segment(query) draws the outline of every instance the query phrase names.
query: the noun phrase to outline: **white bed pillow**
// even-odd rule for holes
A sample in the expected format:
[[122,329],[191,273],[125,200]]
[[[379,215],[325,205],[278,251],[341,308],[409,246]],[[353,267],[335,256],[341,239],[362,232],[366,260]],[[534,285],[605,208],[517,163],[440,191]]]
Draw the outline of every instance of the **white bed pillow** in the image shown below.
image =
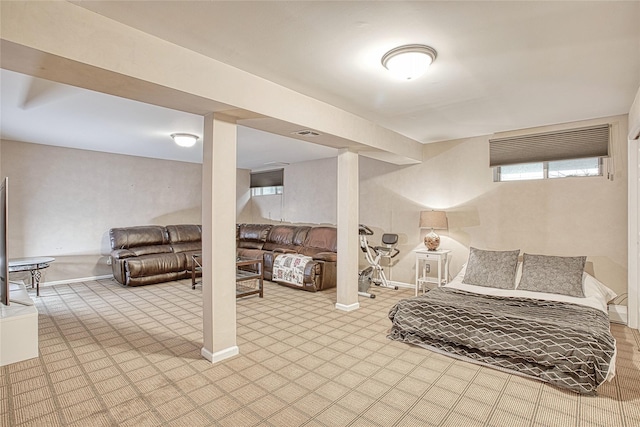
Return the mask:
[[607,303],[617,297],[616,292],[609,288],[594,277],[587,273],[583,271],[583,290],[586,297],[592,296],[596,296],[607,302]]
[[[462,283],[466,269],[465,263],[458,274],[445,286],[475,293],[499,296],[514,297],[522,297],[555,301],[569,302],[596,308],[608,314],[607,303],[616,297],[616,293],[591,275],[583,271],[583,285],[584,297],[579,298],[558,294],[526,291],[517,289],[502,289],[482,287],[467,285]],[[521,272],[521,266],[518,267],[519,275]]]

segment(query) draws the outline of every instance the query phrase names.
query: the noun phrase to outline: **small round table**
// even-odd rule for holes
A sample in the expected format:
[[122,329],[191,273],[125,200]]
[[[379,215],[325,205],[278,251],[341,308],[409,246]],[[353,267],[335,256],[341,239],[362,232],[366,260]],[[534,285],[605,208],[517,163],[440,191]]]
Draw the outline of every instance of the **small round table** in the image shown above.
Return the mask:
[[31,282],[32,288],[36,287],[36,295],[39,296],[39,287],[41,275],[40,270],[48,267],[51,262],[55,261],[55,258],[51,257],[31,257],[33,258],[13,259],[8,262],[8,273],[24,271],[30,271],[31,275]]

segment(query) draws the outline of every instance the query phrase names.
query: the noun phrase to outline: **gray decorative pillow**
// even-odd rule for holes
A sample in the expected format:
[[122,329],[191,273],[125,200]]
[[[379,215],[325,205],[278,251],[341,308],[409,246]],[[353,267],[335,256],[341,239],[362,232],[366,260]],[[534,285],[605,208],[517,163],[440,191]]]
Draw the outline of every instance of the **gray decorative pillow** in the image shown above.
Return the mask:
[[468,284],[489,287],[504,289],[514,289],[518,258],[520,250],[506,251],[492,251],[482,250],[471,247],[463,283]]
[[525,254],[523,256],[523,266],[522,277],[517,289],[524,290],[559,294],[577,297],[584,297],[584,293],[582,283],[583,271],[586,260],[586,256],[572,257],[566,257]]

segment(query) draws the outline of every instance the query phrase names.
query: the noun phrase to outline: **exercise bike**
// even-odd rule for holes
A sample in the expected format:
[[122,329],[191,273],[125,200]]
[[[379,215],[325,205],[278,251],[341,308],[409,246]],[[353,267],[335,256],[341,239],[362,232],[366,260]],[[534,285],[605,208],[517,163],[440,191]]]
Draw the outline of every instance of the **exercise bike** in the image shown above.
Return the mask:
[[372,283],[377,286],[392,288],[398,290],[397,286],[390,285],[388,282],[382,266],[380,264],[380,259],[384,257],[390,260],[398,255],[400,252],[396,247],[398,243],[398,234],[384,233],[382,236],[382,246],[377,246],[373,247],[369,245],[367,237],[375,234],[370,228],[365,225],[359,224],[359,232],[360,246],[370,266],[360,272],[359,275],[358,294],[370,298],[375,298],[375,294],[369,293],[369,288]]

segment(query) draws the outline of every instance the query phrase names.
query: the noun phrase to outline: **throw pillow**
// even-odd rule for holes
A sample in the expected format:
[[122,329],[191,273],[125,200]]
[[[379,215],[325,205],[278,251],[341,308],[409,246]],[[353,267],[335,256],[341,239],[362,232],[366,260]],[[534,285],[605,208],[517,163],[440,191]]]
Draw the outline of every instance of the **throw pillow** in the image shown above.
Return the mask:
[[523,256],[523,268],[522,277],[518,286],[518,290],[524,290],[559,294],[577,297],[584,297],[584,293],[582,283],[583,271],[586,260],[586,256],[572,257],[568,257],[537,255],[525,254]]
[[493,251],[483,250],[471,247],[463,283],[467,284],[504,289],[515,289],[515,279],[518,261],[518,257],[520,250],[502,251]]

